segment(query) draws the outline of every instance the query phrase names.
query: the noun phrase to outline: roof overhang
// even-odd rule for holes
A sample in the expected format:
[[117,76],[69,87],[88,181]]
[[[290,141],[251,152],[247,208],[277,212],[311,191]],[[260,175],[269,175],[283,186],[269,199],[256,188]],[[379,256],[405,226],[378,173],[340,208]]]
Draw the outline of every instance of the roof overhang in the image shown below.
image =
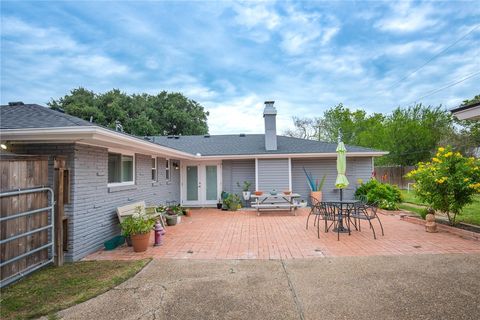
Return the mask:
[[460,120],[480,120],[480,103],[464,106],[462,106],[451,110],[451,113]]
[[126,149],[132,151],[161,156],[174,157],[180,159],[195,159],[195,155],[156,144],[145,140],[124,134],[118,133],[101,127],[89,126],[83,127],[79,126],[77,127],[34,128],[22,129],[2,129],[0,137],[2,141],[16,142],[47,143],[81,143],[100,147]]
[[[336,158],[338,153],[334,152],[335,153],[299,153],[277,154],[259,154],[237,155],[228,155],[208,156],[204,156],[197,157],[195,158],[205,160],[238,159],[255,159],[253,158],[262,159],[287,158]],[[381,151],[363,152],[348,152],[347,150],[346,156],[350,158],[355,157],[379,157],[388,154],[388,152]]]
[[[19,129],[2,129],[0,133],[0,140],[12,143],[79,143],[107,148],[124,149],[140,153],[180,159],[204,161],[230,159],[250,159],[295,158],[336,158],[338,153],[319,153],[255,154],[233,155],[195,155],[164,146],[132,136],[120,133],[100,127],[90,126],[76,127],[35,128]],[[388,154],[388,152],[378,151],[352,152],[347,151],[346,157],[379,157]]]

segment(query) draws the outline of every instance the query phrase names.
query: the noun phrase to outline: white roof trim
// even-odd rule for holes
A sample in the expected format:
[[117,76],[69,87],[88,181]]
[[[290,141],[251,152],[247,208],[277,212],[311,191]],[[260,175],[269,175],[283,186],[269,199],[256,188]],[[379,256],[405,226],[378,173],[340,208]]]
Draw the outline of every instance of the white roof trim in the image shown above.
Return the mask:
[[191,154],[156,144],[152,142],[124,134],[118,133],[104,128],[93,126],[79,126],[75,127],[36,128],[18,129],[9,129],[1,130],[1,139],[11,141],[48,142],[76,142],[109,148],[123,148],[128,147],[129,150],[141,152],[153,155],[164,155],[184,159],[193,159],[196,157]]
[[[260,159],[271,158],[318,158],[336,158],[338,153],[334,152],[332,153],[298,153],[276,154],[259,154],[237,155],[229,155],[207,156],[201,156],[201,159],[207,160],[220,159],[251,159],[255,158]],[[347,150],[346,157],[379,157],[388,154],[388,152],[379,151],[365,152],[348,152]]]
[[[337,152],[327,153],[307,153],[263,154],[225,155],[199,156],[160,145],[143,139],[112,131],[101,127],[93,126],[77,126],[74,127],[36,128],[14,129],[9,129],[1,130],[1,139],[11,141],[45,142],[68,143],[76,142],[85,144],[110,148],[123,148],[127,147],[129,150],[152,155],[163,155],[171,158],[201,160],[241,159],[286,158],[336,158]],[[378,151],[352,152],[347,151],[346,157],[378,157],[388,154],[388,152]]]

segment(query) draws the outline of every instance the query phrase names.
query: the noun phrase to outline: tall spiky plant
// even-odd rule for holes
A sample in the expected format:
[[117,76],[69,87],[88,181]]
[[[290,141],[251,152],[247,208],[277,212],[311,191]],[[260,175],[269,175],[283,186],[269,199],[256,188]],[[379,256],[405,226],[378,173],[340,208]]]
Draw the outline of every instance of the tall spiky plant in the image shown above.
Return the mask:
[[320,181],[317,179],[315,180],[311,172],[310,173],[306,171],[305,167],[303,167],[303,169],[305,173],[307,178],[307,182],[312,192],[321,191],[323,188],[325,182],[326,176],[327,175],[323,175],[322,179]]

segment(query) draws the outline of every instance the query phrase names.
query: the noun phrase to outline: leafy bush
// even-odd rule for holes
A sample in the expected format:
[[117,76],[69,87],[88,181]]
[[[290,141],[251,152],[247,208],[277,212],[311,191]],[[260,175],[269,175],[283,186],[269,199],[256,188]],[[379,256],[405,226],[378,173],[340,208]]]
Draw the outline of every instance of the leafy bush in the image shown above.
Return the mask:
[[408,173],[406,177],[415,180],[414,190],[417,197],[434,209],[445,213],[449,220],[450,224],[455,224],[456,217],[462,210],[465,206],[473,202],[473,195],[480,193],[480,160],[472,157],[468,158],[464,157],[458,152],[453,152],[451,147],[440,147],[435,157],[433,157],[431,162],[423,163],[419,163],[417,169]]
[[388,184],[383,184],[374,179],[372,179],[365,184],[361,184],[357,189],[355,193],[355,198],[365,201],[369,204],[377,205],[379,207],[383,209],[390,210],[398,210],[398,203],[402,202],[402,197],[399,189],[395,186]]
[[229,193],[223,201],[223,203],[227,206],[228,210],[233,211],[235,211],[241,208],[241,201],[240,197],[236,194],[232,193]]

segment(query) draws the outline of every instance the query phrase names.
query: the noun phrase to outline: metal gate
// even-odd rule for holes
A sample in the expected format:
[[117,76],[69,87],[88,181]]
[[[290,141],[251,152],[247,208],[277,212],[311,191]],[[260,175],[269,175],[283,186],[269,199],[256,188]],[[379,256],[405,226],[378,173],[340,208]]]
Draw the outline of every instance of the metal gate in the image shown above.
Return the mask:
[[[8,215],[2,213],[0,220],[2,234],[0,242],[1,252],[0,268],[1,272],[1,276],[0,287],[3,287],[36,270],[54,261],[55,250],[54,241],[54,194],[52,189],[47,187],[41,187],[39,188],[33,188],[2,192],[0,194],[0,198],[28,196],[30,195],[44,193],[47,199],[47,205],[17,213]],[[48,217],[45,221],[44,216],[41,220],[38,215],[48,212]],[[22,222],[25,228],[17,227]],[[24,245],[24,250],[18,250]],[[5,210],[4,205],[1,210]],[[14,227],[8,227],[9,224]]]

